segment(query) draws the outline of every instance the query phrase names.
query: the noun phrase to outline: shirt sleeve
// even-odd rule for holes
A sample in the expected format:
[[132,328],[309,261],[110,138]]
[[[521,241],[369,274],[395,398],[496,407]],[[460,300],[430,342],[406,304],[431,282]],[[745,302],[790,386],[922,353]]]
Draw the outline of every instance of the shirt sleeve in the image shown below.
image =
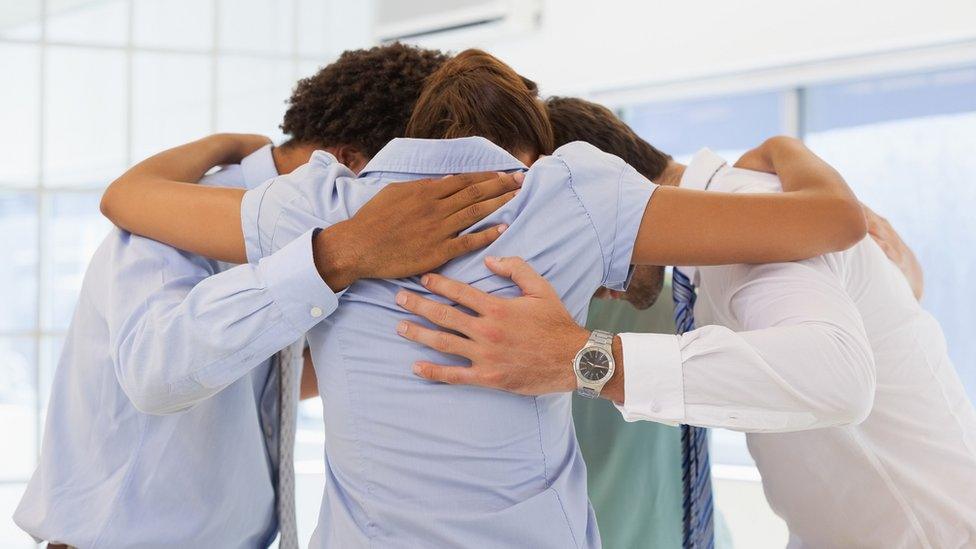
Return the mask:
[[342,178],[355,178],[354,174],[331,155],[323,151],[316,151],[308,163],[289,174],[278,176],[246,192],[242,200],[241,211],[242,228],[248,261],[254,263],[271,254],[309,230],[316,228],[325,228],[350,218],[354,212],[350,208],[346,194],[348,187],[341,184]]
[[785,264],[717,266],[708,276],[721,276],[723,283],[710,283],[707,298],[730,315],[730,324],[742,328],[738,333],[722,326],[705,326],[679,336],[652,334],[621,334],[624,365],[625,403],[617,407],[627,421],[649,420],[672,424],[680,423],[753,432],[786,432],[860,423],[872,408],[876,380],[873,355],[856,307],[842,287],[840,274],[833,271],[827,258],[821,257],[799,262]]
[[236,381],[284,347],[290,345],[337,308],[337,298],[320,277],[313,264],[310,231],[256,264],[244,264],[217,274],[211,262],[151,240],[124,233],[110,287],[107,319],[113,360],[118,381],[137,409],[146,413],[163,414],[184,411]]
[[574,142],[557,149],[553,155],[565,163],[569,170],[571,188],[582,205],[598,237],[604,266],[602,285],[610,289],[624,290],[629,282],[634,244],[648,202],[657,186],[617,157],[603,152],[588,143]]

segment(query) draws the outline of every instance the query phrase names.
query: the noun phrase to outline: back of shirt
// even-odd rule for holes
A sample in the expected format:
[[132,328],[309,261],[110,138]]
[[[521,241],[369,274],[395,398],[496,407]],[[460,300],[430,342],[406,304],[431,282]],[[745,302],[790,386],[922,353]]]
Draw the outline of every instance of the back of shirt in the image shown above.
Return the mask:
[[[463,364],[459,357],[444,355],[396,336],[396,325],[401,319],[423,322],[395,306],[395,295],[401,288],[429,295],[416,279],[359,281],[347,290],[336,313],[308,334],[325,410],[328,481],[313,547],[433,547],[597,547],[600,543],[586,493],[586,474],[573,429],[569,394],[526,397],[486,389],[430,383],[413,375],[411,365],[420,359],[445,364]],[[575,318],[584,323],[589,299],[601,285],[620,289],[626,284],[634,239],[653,185],[618,159],[583,144],[572,144],[537,162],[528,172],[520,195],[470,230],[507,222],[509,229],[487,249],[453,260],[439,272],[495,295],[513,297],[521,294],[512,281],[493,275],[484,265],[485,255],[522,256],[552,283]],[[515,158],[482,138],[453,140],[395,140],[377,155],[358,178],[344,177],[329,156],[319,152],[298,182],[283,176],[261,193],[245,198],[245,235],[248,239],[248,203],[257,204],[258,247],[272,250],[307,227],[309,213],[323,225],[343,220],[388,183],[465,171],[525,169]]]
[[[766,495],[773,509],[791,525],[792,546],[962,547],[971,543],[976,533],[976,415],[947,352],[947,345],[939,324],[916,299],[905,277],[869,236],[847,251],[822,256],[832,274],[838,277],[860,316],[875,359],[877,377],[873,408],[865,421],[855,425],[789,433],[748,435],[749,448],[761,471]],[[708,189],[727,192],[765,192],[781,190],[777,177],[724,166],[716,172]],[[701,291],[710,292],[730,267],[702,268]],[[705,306],[701,320],[737,329],[736,320],[719,310],[711,311]]]

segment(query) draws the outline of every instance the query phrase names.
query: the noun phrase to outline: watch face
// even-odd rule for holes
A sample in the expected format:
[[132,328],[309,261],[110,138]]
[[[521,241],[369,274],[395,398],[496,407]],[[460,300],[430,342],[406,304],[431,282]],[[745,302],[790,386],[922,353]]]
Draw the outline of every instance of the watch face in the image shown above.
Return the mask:
[[610,362],[608,356],[604,352],[597,350],[589,350],[584,352],[579,361],[579,373],[586,379],[590,381],[598,381],[603,379],[608,373],[610,366]]

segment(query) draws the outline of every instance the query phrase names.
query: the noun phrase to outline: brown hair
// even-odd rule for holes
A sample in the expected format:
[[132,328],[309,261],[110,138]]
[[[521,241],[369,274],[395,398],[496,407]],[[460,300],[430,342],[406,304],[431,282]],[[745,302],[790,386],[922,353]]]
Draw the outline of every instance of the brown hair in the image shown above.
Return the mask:
[[612,112],[604,106],[577,98],[553,97],[547,100],[546,105],[554,131],[555,143],[557,147],[573,141],[585,141],[608,153],[618,156],[647,178],[653,180],[661,176],[672,157],[655,148],[639,136]]
[[357,146],[366,157],[372,157],[393,138],[403,137],[408,119],[428,77],[443,65],[449,56],[435,50],[423,49],[397,43],[366,49],[345,51],[337,60],[321,69],[315,74],[298,82],[290,99],[281,129],[290,137],[290,143],[323,146],[348,145]]
[[449,60],[428,79],[407,126],[406,137],[440,139],[479,136],[486,138],[513,154],[526,153],[536,156],[551,153],[553,148],[552,128],[545,108],[538,98],[536,83],[521,76],[500,60],[481,50],[468,49]]

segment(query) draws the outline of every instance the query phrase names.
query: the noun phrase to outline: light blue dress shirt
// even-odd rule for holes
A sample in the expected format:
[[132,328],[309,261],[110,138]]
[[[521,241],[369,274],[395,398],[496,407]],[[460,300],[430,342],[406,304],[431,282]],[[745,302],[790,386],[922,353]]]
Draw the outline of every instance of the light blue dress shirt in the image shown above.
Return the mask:
[[[396,336],[395,326],[402,319],[421,321],[395,306],[394,295],[402,288],[428,294],[416,279],[358,281],[342,295],[338,311],[308,333],[326,421],[326,486],[312,547],[345,549],[459,547],[593,548],[601,546],[594,515],[587,498],[586,471],[573,430],[570,394],[527,397],[491,390],[431,383],[413,376],[410,365],[418,360],[458,364],[459,357],[446,356]],[[485,255],[522,256],[552,283],[577,321],[584,322],[590,298],[601,285],[622,290],[627,283],[634,240],[654,185],[620,160],[583,143],[573,143],[534,163],[518,196],[470,230],[507,222],[510,228],[487,249],[455,259],[439,271],[501,297],[520,294],[511,281],[494,275],[482,264]],[[516,158],[488,141],[478,137],[452,140],[395,139],[375,156],[358,178],[326,152],[315,152],[308,165],[247,192],[241,209],[249,260],[256,261],[287,246],[310,229],[344,221],[388,183],[460,172],[526,170]]]
[[[50,540],[84,548],[223,547],[266,547],[276,535],[275,494],[278,418],[277,370],[270,367],[268,358],[297,339],[336,307],[336,298],[315,271],[308,234],[256,265],[244,265],[225,270],[222,265],[113,228],[91,260],[53,382],[40,460],[13,519],[37,540]],[[277,174],[268,146],[205,179],[204,184],[254,187]],[[318,318],[308,313],[313,307],[321,310]]]

